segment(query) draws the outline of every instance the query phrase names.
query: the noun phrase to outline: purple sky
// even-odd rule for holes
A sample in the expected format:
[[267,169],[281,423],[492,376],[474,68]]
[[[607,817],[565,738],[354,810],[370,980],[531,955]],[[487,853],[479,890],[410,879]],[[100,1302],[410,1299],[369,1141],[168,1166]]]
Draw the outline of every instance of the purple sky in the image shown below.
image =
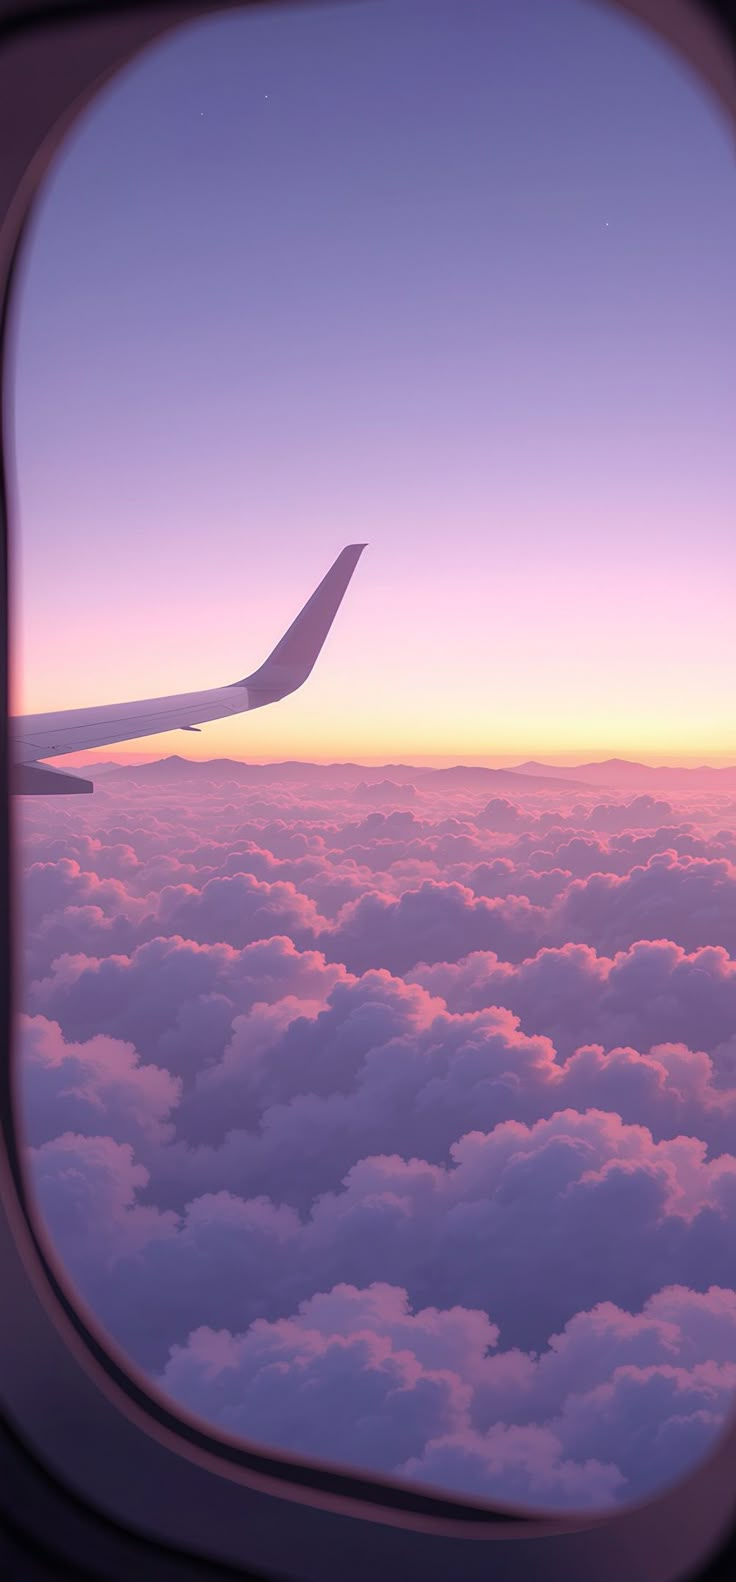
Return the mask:
[[626,17],[585,0],[395,0],[220,18],[179,32],[130,68],[81,121],[48,181],[25,260],[18,305],[17,424],[22,564],[17,707],[31,710],[121,699],[232,681],[260,662],[343,543],[366,539],[370,545],[309,689],[271,711],[145,746],[256,758],[561,753],[572,750],[715,757],[732,751],[733,448],[731,431],[736,227],[731,137],[720,114],[673,55]]

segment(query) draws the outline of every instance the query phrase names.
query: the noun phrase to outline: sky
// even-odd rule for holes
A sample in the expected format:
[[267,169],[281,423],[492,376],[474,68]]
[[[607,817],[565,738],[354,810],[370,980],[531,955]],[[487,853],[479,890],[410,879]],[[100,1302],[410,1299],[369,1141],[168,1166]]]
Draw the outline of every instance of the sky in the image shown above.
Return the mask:
[[734,758],[730,627],[734,570],[732,403],[736,213],[731,135],[720,111],[681,61],[631,19],[591,0],[356,0],[355,4],[225,16],[182,29],[131,65],[81,118],[50,172],[29,234],[15,307],[16,566],[15,709],[30,712],[184,691],[236,680],[260,663],[345,542],[369,543],[316,670],[303,692],[258,714],[114,751],[254,758],[558,757],[612,753],[648,759]]

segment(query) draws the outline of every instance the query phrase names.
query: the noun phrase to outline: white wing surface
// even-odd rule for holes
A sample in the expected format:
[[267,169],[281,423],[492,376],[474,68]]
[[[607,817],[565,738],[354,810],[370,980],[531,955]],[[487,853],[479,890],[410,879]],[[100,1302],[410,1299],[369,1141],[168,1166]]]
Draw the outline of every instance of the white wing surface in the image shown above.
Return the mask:
[[177,729],[196,729],[199,725],[272,703],[298,689],[310,675],[363,549],[363,544],[346,546],[261,668],[237,682],[199,692],[15,718],[10,721],[15,791],[31,794],[92,790],[91,783],[64,771],[42,765],[41,760]]

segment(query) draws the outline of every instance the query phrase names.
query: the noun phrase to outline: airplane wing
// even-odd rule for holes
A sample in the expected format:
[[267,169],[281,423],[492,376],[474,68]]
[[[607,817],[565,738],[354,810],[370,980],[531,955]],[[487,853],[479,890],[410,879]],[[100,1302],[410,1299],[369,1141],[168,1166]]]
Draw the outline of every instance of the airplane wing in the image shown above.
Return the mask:
[[39,762],[64,754],[104,746],[176,729],[194,730],[204,723],[257,708],[276,701],[299,688],[311,673],[365,544],[346,546],[261,668],[241,680],[219,688],[140,701],[14,718],[10,723],[14,765],[13,790],[29,795],[92,790],[91,782]]

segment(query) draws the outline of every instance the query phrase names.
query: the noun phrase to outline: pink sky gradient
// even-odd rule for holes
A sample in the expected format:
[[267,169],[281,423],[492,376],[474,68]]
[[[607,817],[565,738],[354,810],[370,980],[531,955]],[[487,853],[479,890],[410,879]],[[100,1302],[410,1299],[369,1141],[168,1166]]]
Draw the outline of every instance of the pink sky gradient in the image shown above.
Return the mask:
[[[630,565],[594,565],[566,586],[544,569],[499,571],[495,547],[471,551],[476,571],[470,582],[462,555],[439,574],[430,561],[440,556],[437,540],[426,549],[424,561],[401,574],[396,540],[384,529],[366,551],[314,674],[303,691],[256,715],[204,727],[198,742],[173,733],[143,745],[151,756],[173,751],[198,757],[327,758],[508,757],[617,753],[649,760],[733,755],[731,593],[728,574],[714,585],[710,562],[693,566],[689,549],[678,569],[670,554],[667,578],[637,562],[634,587]],[[183,620],[185,573],[180,569],[163,610],[130,591],[131,611],[123,609],[118,583],[113,609],[65,598],[64,645],[55,656],[51,617],[33,630],[41,636],[21,697],[29,712],[182,691],[231,681],[260,663],[326,568],[334,546],[320,553],[316,544],[286,576],[279,547],[258,549],[257,572],[243,573],[242,590],[234,596],[232,566],[208,549],[206,569],[198,577],[198,609]],[[220,559],[222,583],[218,586],[214,559]],[[186,636],[196,626],[196,643]]]
[[726,125],[677,60],[630,20],[579,0],[485,6],[397,0],[397,6],[231,17],[177,35],[126,73],[83,120],[50,178],[28,247],[16,306],[18,499],[15,708],[31,712],[222,685],[259,664],[345,542],[369,544],[316,671],[302,693],[256,715],[146,744],[146,751],[268,759],[563,756],[728,757],[733,751],[734,454],[731,431],[736,235],[732,149]]

